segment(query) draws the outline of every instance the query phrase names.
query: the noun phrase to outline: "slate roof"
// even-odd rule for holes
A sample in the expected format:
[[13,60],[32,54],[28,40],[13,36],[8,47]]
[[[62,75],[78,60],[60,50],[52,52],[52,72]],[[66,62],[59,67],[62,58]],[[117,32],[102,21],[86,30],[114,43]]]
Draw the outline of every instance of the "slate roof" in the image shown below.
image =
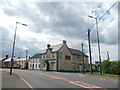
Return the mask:
[[[7,58],[9,59],[6,59],[2,62],[10,62],[11,60],[11,58]],[[14,58],[14,61],[18,60],[16,59],[18,58]]]
[[[80,50],[74,49],[69,48],[72,54],[77,55],[82,55],[82,52]],[[88,56],[84,53],[83,54],[84,56]]]
[[52,48],[52,52],[58,51],[63,45],[64,44],[57,44],[59,45],[54,45],[49,48]]
[[30,58],[32,59],[33,58],[40,58],[41,54],[42,53],[38,53],[34,55]]

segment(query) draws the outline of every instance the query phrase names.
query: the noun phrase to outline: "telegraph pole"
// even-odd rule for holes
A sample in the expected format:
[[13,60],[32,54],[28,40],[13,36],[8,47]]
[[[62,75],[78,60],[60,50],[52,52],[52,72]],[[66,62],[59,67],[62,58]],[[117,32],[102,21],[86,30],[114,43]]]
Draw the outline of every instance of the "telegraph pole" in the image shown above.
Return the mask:
[[92,58],[91,53],[91,49],[90,36],[90,31],[92,30],[88,29],[88,39],[89,47],[89,51],[90,61],[91,73],[92,74],[93,74],[92,63]]
[[84,59],[83,48],[83,42],[82,45],[82,54],[83,66],[83,72],[85,75],[85,66]]
[[110,60],[109,53],[107,50],[107,54],[108,60]]

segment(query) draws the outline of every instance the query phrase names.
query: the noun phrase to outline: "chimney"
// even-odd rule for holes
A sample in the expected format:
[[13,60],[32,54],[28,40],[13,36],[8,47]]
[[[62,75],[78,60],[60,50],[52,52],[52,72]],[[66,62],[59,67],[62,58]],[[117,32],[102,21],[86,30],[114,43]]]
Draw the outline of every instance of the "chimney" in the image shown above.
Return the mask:
[[8,55],[6,55],[6,59],[8,59]]
[[47,44],[47,48],[49,49],[50,48],[50,44]]
[[63,40],[63,44],[66,44],[66,42],[67,41]]

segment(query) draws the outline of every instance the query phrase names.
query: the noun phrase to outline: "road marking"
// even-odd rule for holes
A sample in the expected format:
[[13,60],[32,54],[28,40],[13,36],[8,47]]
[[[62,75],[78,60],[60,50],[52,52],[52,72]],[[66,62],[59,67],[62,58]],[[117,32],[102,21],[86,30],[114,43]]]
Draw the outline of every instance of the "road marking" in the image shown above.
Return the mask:
[[19,75],[19,77],[30,87],[28,88],[32,88],[30,89],[33,90],[32,86],[24,79],[23,80],[22,76]]

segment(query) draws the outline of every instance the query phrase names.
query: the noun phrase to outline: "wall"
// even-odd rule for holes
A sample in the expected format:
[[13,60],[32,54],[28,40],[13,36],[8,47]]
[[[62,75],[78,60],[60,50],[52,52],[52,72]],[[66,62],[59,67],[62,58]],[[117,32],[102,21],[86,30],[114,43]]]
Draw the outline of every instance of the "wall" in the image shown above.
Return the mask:
[[28,67],[29,65],[29,69],[39,69],[40,71],[40,59],[38,58],[32,58],[34,59],[30,59],[29,63]]
[[[58,55],[58,59],[59,57],[58,64],[58,70],[71,71],[82,71],[83,70],[83,66],[81,65],[83,65],[83,61],[79,61],[81,60],[77,58],[79,56],[75,55],[72,55],[69,49],[68,49],[66,44],[59,50]],[[84,57],[85,65],[86,63],[86,68],[88,68],[88,57]],[[72,58],[69,60],[65,60],[65,56],[68,55]],[[61,54],[63,55],[60,55]]]

